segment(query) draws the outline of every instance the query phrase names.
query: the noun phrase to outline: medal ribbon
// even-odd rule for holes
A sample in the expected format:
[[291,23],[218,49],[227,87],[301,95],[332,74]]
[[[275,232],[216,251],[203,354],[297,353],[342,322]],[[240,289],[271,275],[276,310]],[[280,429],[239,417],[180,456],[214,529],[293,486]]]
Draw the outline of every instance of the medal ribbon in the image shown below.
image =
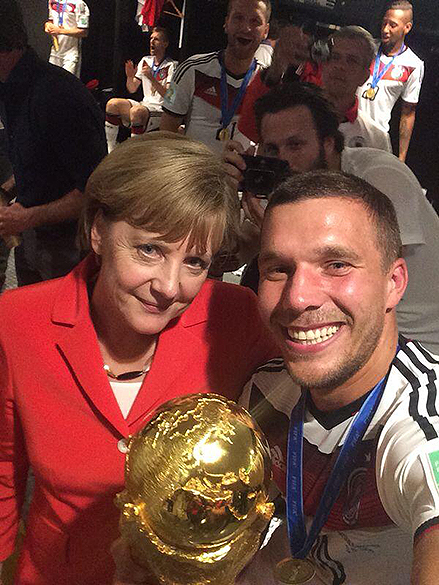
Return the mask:
[[[62,3],[62,1],[60,0],[58,0],[57,6],[58,18],[58,26],[61,27],[63,26],[64,16],[65,11],[67,6],[67,0],[64,0],[66,1]],[[60,8],[61,2],[62,4],[62,10],[60,10]]]
[[382,48],[381,45],[376,56],[372,81],[370,85],[372,89],[375,89],[379,82],[383,77],[392,64],[395,58],[401,54],[406,48],[404,43],[403,43],[400,50],[396,55],[392,56],[391,60],[380,70],[380,66],[381,62],[380,61],[382,53]]
[[306,394],[303,394],[291,414],[288,439],[287,464],[287,522],[291,553],[294,558],[302,559],[307,556],[326,521],[344,483],[354,465],[356,448],[361,441],[378,407],[387,379],[388,373],[371,391],[356,416],[332,470],[324,490],[308,534],[307,535],[303,507],[303,434]]
[[153,60],[151,68],[151,70],[154,78],[157,78],[157,75],[161,66],[163,62],[163,60],[157,65],[155,65]]
[[227,129],[241,102],[248,85],[257,65],[256,59],[253,60],[251,65],[244,77],[239,90],[236,95],[230,108],[228,106],[228,94],[227,75],[222,54],[218,56],[221,68],[221,120],[220,122],[223,129]]

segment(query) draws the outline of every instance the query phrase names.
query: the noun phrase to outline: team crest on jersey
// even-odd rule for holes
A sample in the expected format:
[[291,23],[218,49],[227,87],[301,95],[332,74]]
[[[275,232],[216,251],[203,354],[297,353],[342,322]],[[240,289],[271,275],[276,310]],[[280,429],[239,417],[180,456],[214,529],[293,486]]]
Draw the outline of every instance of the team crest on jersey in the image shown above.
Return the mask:
[[282,472],[286,473],[286,467],[282,452],[282,451],[278,445],[274,445],[270,450],[272,463],[273,467],[275,467],[279,468]]
[[391,73],[391,77],[395,80],[400,80],[403,76],[405,72],[404,67],[398,65],[393,67]]
[[157,76],[158,80],[162,81],[167,78],[169,67],[165,67],[165,68],[159,70]]

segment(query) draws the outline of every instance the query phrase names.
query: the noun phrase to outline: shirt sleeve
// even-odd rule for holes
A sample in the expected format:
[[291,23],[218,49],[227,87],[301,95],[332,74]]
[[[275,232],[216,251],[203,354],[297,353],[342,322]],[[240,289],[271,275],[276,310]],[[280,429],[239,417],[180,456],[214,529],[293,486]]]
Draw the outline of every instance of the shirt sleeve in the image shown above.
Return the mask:
[[401,95],[403,101],[414,104],[418,103],[422,83],[424,74],[424,63],[421,61],[418,67],[415,68],[410,75],[408,80],[404,87],[403,91]]
[[177,67],[165,96],[163,104],[163,109],[179,116],[185,116],[189,110],[193,100],[195,84],[195,68],[191,64],[190,60],[186,60]]
[[390,426],[386,425],[380,438],[377,453],[377,484],[380,498],[387,513],[395,524],[413,535],[419,534],[423,526],[428,527],[431,522],[439,520],[439,438],[426,440],[420,428],[416,428],[416,424],[407,418],[394,421]]
[[89,22],[90,12],[88,7],[86,3],[81,1],[78,5],[77,27],[80,28],[84,29],[88,29],[89,27]]
[[21,509],[24,499],[28,469],[28,465],[23,434],[14,398],[13,380],[11,376],[7,357],[7,353],[0,339],[0,561],[4,561],[13,552],[17,533]]
[[376,165],[369,167],[367,173],[362,173],[361,177],[365,180],[388,196],[395,208],[398,220],[403,245],[425,244],[425,237],[420,219],[420,198],[425,197],[421,187],[417,180],[407,167],[395,159],[395,164],[389,165]]

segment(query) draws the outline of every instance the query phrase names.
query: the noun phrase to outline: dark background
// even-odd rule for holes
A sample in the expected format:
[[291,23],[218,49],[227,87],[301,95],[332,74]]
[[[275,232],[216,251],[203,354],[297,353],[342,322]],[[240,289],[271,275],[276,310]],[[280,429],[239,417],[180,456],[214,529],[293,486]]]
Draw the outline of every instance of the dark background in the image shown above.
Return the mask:
[[[97,78],[101,90],[107,88],[105,95],[125,95],[124,60],[129,59],[137,61],[148,52],[149,36],[141,31],[135,20],[137,0],[86,0],[91,12],[89,36],[83,43],[83,57],[82,78],[84,83]],[[415,19],[414,29],[407,38],[408,44],[425,61],[426,70],[416,122],[407,160],[424,187],[428,189],[430,198],[439,201],[439,150],[438,146],[439,124],[439,0],[413,0]],[[214,50],[225,46],[225,36],[223,30],[226,0],[187,0],[182,49],[177,48],[181,20],[171,16],[162,16],[160,23],[170,30],[173,41],[169,52],[173,58],[181,60],[192,54]],[[274,16],[299,22],[305,20],[336,25],[360,24],[378,38],[381,19],[388,0],[325,0],[329,8],[297,0],[274,0]],[[47,16],[47,0],[18,0],[21,5],[28,29],[30,42],[45,60],[50,51],[50,41],[42,29]],[[397,142],[398,108],[395,108],[392,120],[392,141]],[[175,0],[180,8],[183,0]]]

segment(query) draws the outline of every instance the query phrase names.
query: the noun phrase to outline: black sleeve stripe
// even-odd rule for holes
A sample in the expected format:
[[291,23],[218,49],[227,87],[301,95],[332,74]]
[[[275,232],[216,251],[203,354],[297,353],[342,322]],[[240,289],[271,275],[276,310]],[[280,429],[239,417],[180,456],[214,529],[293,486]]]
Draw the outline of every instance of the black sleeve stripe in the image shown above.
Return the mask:
[[218,54],[217,52],[213,53],[210,53],[196,59],[190,58],[186,60],[178,66],[174,73],[173,82],[175,83],[179,83],[181,79],[187,70],[198,65],[205,64],[217,58]]
[[427,401],[427,411],[430,416],[439,416],[436,407],[437,391],[436,384],[437,380],[437,376],[435,370],[422,363],[418,358],[411,348],[407,345],[402,350],[410,359],[414,365],[418,368],[418,370],[427,376],[428,382],[427,386],[428,390]]
[[412,372],[397,358],[394,358],[393,364],[406,379],[412,388],[409,400],[409,414],[418,425],[423,432],[428,441],[439,437],[435,429],[428,419],[419,413],[419,394],[420,382]]
[[415,540],[427,530],[435,526],[439,525],[439,517],[435,517],[423,523],[416,531],[414,535]]

